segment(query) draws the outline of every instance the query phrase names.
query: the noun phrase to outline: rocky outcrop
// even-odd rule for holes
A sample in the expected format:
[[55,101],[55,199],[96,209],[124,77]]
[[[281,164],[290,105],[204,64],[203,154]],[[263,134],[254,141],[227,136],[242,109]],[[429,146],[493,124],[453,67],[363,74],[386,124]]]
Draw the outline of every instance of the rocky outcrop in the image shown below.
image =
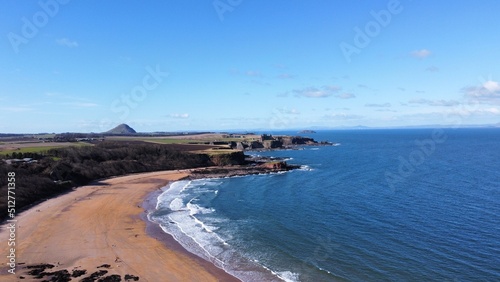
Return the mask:
[[272,149],[279,148],[283,147],[283,142],[279,140],[266,140],[262,142],[263,147],[266,149]]
[[266,134],[262,134],[259,141],[250,141],[230,142],[229,145],[232,149],[245,150],[271,149],[289,148],[300,145],[333,145],[329,142],[316,142],[313,138],[297,136],[274,136]]
[[226,153],[222,153],[214,154],[209,156],[212,163],[217,166],[239,165],[241,165],[245,164],[245,159],[246,157],[242,151],[238,151],[236,152]]
[[271,162],[265,163],[260,166],[264,166],[262,167],[273,170],[285,170],[288,166],[286,162],[282,161],[277,161],[279,162]]

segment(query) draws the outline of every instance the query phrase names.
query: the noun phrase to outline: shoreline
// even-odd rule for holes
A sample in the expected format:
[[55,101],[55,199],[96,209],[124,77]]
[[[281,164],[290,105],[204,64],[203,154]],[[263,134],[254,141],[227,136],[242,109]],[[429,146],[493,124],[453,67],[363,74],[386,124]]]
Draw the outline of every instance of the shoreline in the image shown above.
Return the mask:
[[[33,270],[38,270],[38,275],[47,279],[55,276],[62,277],[76,281],[95,273],[99,278],[116,276],[127,277],[136,277],[143,281],[163,281],[168,280],[191,281],[241,281],[223,270],[184,249],[172,236],[164,232],[159,225],[147,219],[147,209],[151,202],[151,196],[170,183],[187,178],[192,170],[174,170],[172,171],[150,172],[109,178],[76,189],[70,192],[40,203],[21,213],[16,217],[18,224],[16,248],[17,267],[15,275],[8,273],[6,264],[0,265],[0,280],[5,281],[17,281],[23,277],[28,281],[35,276]],[[0,239],[7,247],[8,229],[3,227],[0,231]],[[78,271],[87,273],[76,278]],[[39,265],[29,270],[25,267]]]
[[[150,236],[158,235],[158,232],[164,235],[168,235],[163,242],[173,248],[179,248],[180,252],[185,252],[203,264],[207,264],[210,266],[222,271],[239,281],[260,281],[288,281],[275,272],[265,266],[243,257],[239,256],[240,262],[246,264],[242,269],[240,264],[237,268],[233,266],[228,269],[222,268],[206,257],[201,255],[190,247],[184,246],[185,242],[178,241],[170,231],[163,230],[159,223],[151,220],[146,215],[145,219],[150,227],[154,229]],[[264,173],[260,172],[258,173],[251,168],[247,170],[237,167],[233,167],[232,173],[227,174],[223,173],[217,168],[205,168],[197,174],[192,173],[186,178],[170,182],[167,189],[163,189],[155,191],[149,194],[144,206],[147,214],[156,211],[156,205],[158,201],[158,196],[164,193],[171,194],[169,191],[171,185],[179,182],[186,181],[206,180],[221,179],[236,177],[241,177],[255,175],[265,175],[285,172],[289,170],[268,171]],[[222,261],[222,265],[232,265],[231,261]],[[211,256],[214,254],[208,254],[209,257],[219,261],[219,258]],[[205,169],[212,171],[206,173]],[[188,239],[191,236],[187,235]],[[242,277],[243,272],[245,273]]]
[[241,282],[241,280],[235,277],[218,267],[184,248],[173,236],[165,232],[158,223],[156,223],[148,219],[148,213],[155,209],[158,196],[163,192],[161,188],[171,185],[172,183],[187,179],[185,178],[170,182],[166,185],[148,194],[143,203],[144,212],[141,214],[141,218],[146,224],[146,231],[147,235],[162,242],[164,246],[173,251],[181,253],[189,257],[201,265],[205,267],[208,272],[218,277],[218,281],[225,282]]

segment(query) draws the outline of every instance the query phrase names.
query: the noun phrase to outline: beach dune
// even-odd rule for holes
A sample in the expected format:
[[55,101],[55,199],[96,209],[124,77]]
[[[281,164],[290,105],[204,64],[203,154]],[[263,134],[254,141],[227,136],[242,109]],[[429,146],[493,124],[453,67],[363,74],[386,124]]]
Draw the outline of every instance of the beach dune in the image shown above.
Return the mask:
[[[147,234],[142,204],[147,195],[170,182],[184,178],[189,175],[187,171],[164,171],[124,176],[109,179],[76,189],[71,192],[44,202],[22,213],[17,216],[16,255],[18,264],[15,275],[8,273],[6,263],[0,267],[0,281],[19,281],[22,275],[26,282],[33,278],[25,267],[29,265],[52,264],[56,267],[45,270],[51,272],[66,269],[71,273],[75,270],[86,270],[86,274],[72,280],[77,281],[103,269],[108,272],[102,276],[119,275],[124,282],[125,275],[139,277],[139,281],[239,281],[222,270],[178,248],[167,247],[164,241],[170,236],[161,232]],[[8,231],[3,227],[0,233],[1,240],[7,246]]]

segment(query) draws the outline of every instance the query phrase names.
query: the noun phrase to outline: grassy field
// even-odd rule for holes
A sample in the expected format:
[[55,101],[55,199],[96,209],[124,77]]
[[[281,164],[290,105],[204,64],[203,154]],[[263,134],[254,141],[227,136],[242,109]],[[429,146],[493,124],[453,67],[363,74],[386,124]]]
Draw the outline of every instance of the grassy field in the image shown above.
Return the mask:
[[196,142],[200,140],[184,139],[174,138],[162,137],[164,138],[156,137],[132,137],[119,136],[115,137],[107,137],[106,140],[111,141],[139,141],[155,143],[162,144],[187,144],[192,142],[195,143],[203,143],[201,142]]
[[217,150],[210,149],[198,151],[193,151],[193,153],[198,153],[210,155],[226,154],[229,153],[237,152],[240,150],[233,149],[227,148],[229,149],[215,149]]
[[161,138],[163,139],[157,138],[143,138],[137,140],[148,142],[162,144],[203,144],[204,142],[205,141],[195,140],[183,139],[179,139]]
[[[15,148],[0,148],[0,155],[2,155],[11,154],[15,152],[18,153],[38,153],[45,152],[51,149],[58,148],[69,147],[67,144],[61,145],[46,146],[46,144],[44,143],[39,143],[39,145],[36,143],[33,144],[29,144],[33,146],[25,146],[27,147],[22,146]],[[79,142],[75,143],[71,143],[70,147],[71,146],[91,146],[93,145],[88,143],[82,142]],[[9,144],[9,147],[15,146],[15,144]]]

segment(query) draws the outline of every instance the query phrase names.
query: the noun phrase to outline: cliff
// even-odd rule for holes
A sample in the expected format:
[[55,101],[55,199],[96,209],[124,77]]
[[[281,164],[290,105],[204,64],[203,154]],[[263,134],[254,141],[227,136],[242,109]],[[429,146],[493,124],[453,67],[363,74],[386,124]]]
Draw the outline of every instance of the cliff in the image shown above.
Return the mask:
[[230,142],[229,144],[231,148],[241,150],[247,150],[270,149],[276,149],[291,148],[295,146],[304,145],[333,145],[329,142],[318,142],[312,138],[307,137],[295,136],[275,136],[264,134],[262,134],[260,140],[234,142]]
[[239,165],[241,165],[245,164],[245,159],[246,157],[242,151],[238,151],[236,152],[226,153],[214,154],[209,156],[212,163],[217,166]]

